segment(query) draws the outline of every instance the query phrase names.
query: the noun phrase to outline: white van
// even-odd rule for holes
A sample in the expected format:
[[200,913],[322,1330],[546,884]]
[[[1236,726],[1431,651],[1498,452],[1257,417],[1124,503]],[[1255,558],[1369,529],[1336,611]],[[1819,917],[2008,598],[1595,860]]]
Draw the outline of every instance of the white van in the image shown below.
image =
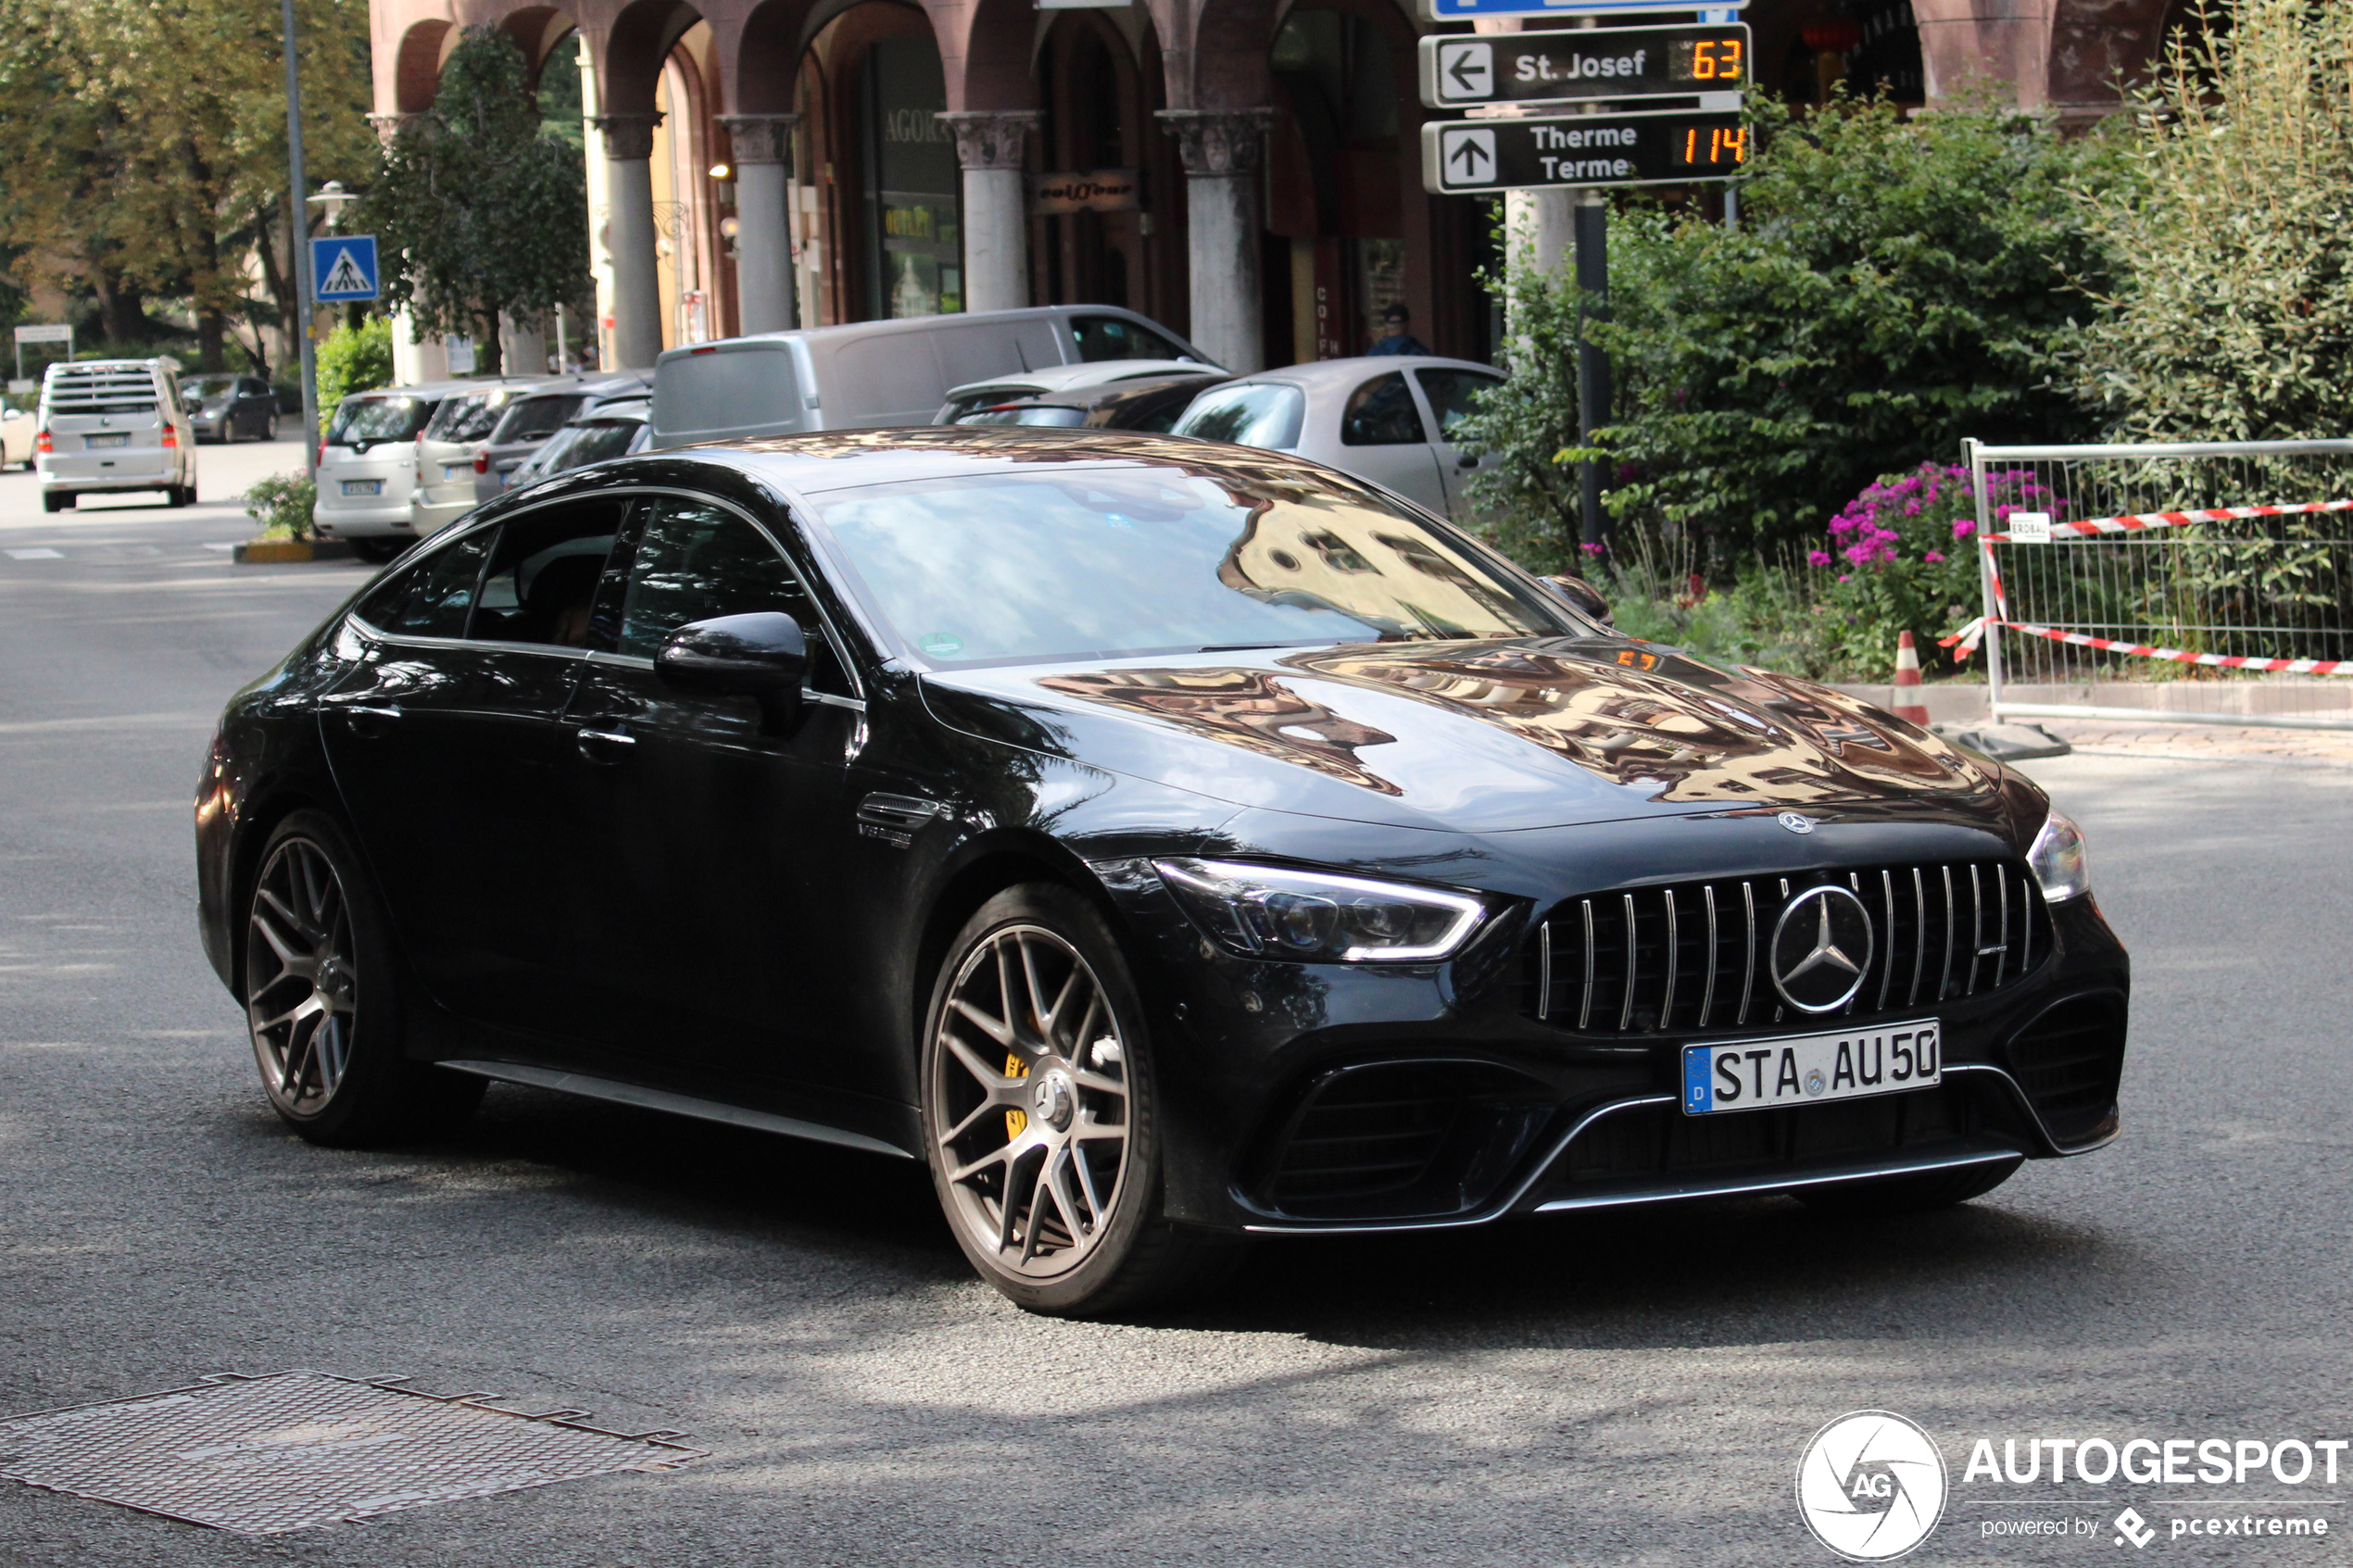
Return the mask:
[[669,349],[657,361],[652,405],[652,448],[659,449],[713,440],[837,429],[916,425],[933,422],[953,387],[1051,366],[1114,360],[1161,360],[1209,365],[1206,356],[1165,329],[1133,312],[1104,306],[1059,306],[988,312],[963,313],[774,332]]
[[444,399],[479,386],[479,382],[457,380],[356,393],[341,399],[323,434],[319,454],[312,527],[320,538],[346,540],[360,560],[388,561],[415,540],[410,504],[417,472],[416,457],[420,436]]
[[182,401],[174,362],[158,358],[52,363],[44,373],[36,417],[35,455],[45,512],[71,508],[81,495],[161,490],[175,508],[195,502],[197,479],[193,423]]

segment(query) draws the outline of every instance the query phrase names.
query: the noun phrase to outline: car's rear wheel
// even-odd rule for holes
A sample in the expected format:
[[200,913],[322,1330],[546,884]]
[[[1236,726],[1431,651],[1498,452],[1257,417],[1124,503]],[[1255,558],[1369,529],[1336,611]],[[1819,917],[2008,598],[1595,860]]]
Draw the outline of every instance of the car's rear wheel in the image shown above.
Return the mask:
[[1005,890],[984,905],[956,936],[939,971],[928,1010],[922,1066],[924,1133],[936,1188],[959,1244],[981,1275],[1021,1307],[1042,1313],[1088,1317],[1142,1306],[1203,1285],[1229,1266],[1237,1242],[1174,1224],[1164,1216],[1160,1089],[1140,1008],[1119,947],[1101,915],[1079,895],[1053,884],[1030,884]]
[[396,536],[388,538],[364,537],[349,540],[352,555],[362,562],[380,565],[388,563],[399,555],[409,541]]
[[2001,1163],[1968,1166],[1949,1171],[1879,1178],[1798,1189],[1797,1195],[1810,1206],[1824,1212],[1862,1216],[1915,1213],[1958,1205],[1991,1192],[2008,1179],[2024,1163],[2022,1160]]
[[71,493],[44,493],[43,503],[44,512],[52,513],[70,509],[74,507],[75,497]]
[[167,494],[169,506],[174,508],[182,508],[192,504],[195,498],[195,488],[191,485],[185,486],[177,484],[168,487]]
[[266,1093],[278,1114],[304,1138],[324,1145],[352,1147],[448,1130],[472,1110],[483,1096],[484,1081],[406,1060],[400,1052],[405,993],[383,910],[346,836],[333,819],[318,810],[301,810],[283,821],[266,844],[249,899],[245,958],[245,987],[250,1035]]

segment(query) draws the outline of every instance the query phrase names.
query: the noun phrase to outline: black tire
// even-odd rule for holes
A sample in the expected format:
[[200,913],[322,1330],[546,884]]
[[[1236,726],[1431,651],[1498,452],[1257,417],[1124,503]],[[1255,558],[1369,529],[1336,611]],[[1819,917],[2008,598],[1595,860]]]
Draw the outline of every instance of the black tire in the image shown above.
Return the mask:
[[404,1014],[411,1003],[381,902],[344,828],[325,812],[304,809],[281,822],[265,844],[248,889],[243,975],[249,1033],[267,1098],[281,1118],[307,1141],[331,1147],[361,1147],[450,1132],[470,1115],[484,1093],[484,1081],[410,1060],[401,1051]]
[[45,492],[43,496],[44,512],[54,513],[73,508],[76,497],[70,493]]
[[409,542],[397,536],[390,537],[359,537],[349,541],[351,552],[355,558],[366,563],[377,565],[387,564],[400,555]]
[[183,508],[191,504],[194,498],[194,487],[176,485],[167,487],[167,505],[173,508]]
[[[961,929],[943,960],[926,1009],[921,1063],[922,1125],[936,1191],[959,1245],[980,1275],[1021,1308],[1048,1316],[1093,1317],[1137,1309],[1205,1287],[1231,1270],[1240,1239],[1176,1224],[1164,1216],[1161,1095],[1142,1010],[1116,940],[1093,905],[1058,884],[1025,884],[996,894]],[[1014,998],[1003,1010],[999,979],[1011,972],[991,956],[1010,949],[1024,952],[1022,996],[1055,991],[1053,1006]],[[1109,1166],[1101,1148],[1115,1126],[1120,1151]],[[950,1002],[975,1009],[1000,1028],[987,1027]],[[1074,1020],[1081,991],[1090,999]],[[1000,1051],[1007,1069],[993,1071]]]
[[1957,1206],[1989,1193],[2006,1182],[2024,1162],[2022,1159],[2013,1161],[1912,1175],[1887,1177],[1797,1189],[1796,1195],[1808,1205],[1825,1213],[1862,1216],[1884,1216],[1923,1212]]

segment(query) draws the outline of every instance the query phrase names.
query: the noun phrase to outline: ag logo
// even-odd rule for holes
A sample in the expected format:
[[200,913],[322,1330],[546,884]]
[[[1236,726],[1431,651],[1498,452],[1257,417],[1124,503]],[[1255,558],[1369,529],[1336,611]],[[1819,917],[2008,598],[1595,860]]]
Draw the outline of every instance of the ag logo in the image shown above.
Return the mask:
[[1905,1555],[1927,1537],[1938,1521],[1946,1497],[1946,1474],[1940,1450],[1921,1428],[1906,1418],[1885,1411],[1865,1411],[1843,1415],[1820,1429],[1807,1445],[1797,1469],[1796,1490],[1801,1515],[1816,1537],[1836,1554],[1856,1562],[1883,1562]]

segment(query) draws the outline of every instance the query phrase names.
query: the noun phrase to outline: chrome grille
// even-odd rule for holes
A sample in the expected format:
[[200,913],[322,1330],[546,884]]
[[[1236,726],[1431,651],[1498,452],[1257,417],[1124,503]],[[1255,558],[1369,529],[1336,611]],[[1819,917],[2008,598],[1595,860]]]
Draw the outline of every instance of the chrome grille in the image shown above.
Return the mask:
[[[1989,992],[2024,976],[2051,951],[2050,921],[2038,889],[2021,864],[1987,861],[1846,869],[1599,893],[1565,901],[1550,911],[1529,947],[1529,1014],[1543,1022],[1582,1033],[1622,1035],[1759,1026],[1906,1010]],[[1783,1005],[1768,973],[1774,924],[1790,900],[1811,886],[1835,883],[1861,897],[1874,924],[1873,960],[1854,998],[1835,1015],[1808,1015]]]

